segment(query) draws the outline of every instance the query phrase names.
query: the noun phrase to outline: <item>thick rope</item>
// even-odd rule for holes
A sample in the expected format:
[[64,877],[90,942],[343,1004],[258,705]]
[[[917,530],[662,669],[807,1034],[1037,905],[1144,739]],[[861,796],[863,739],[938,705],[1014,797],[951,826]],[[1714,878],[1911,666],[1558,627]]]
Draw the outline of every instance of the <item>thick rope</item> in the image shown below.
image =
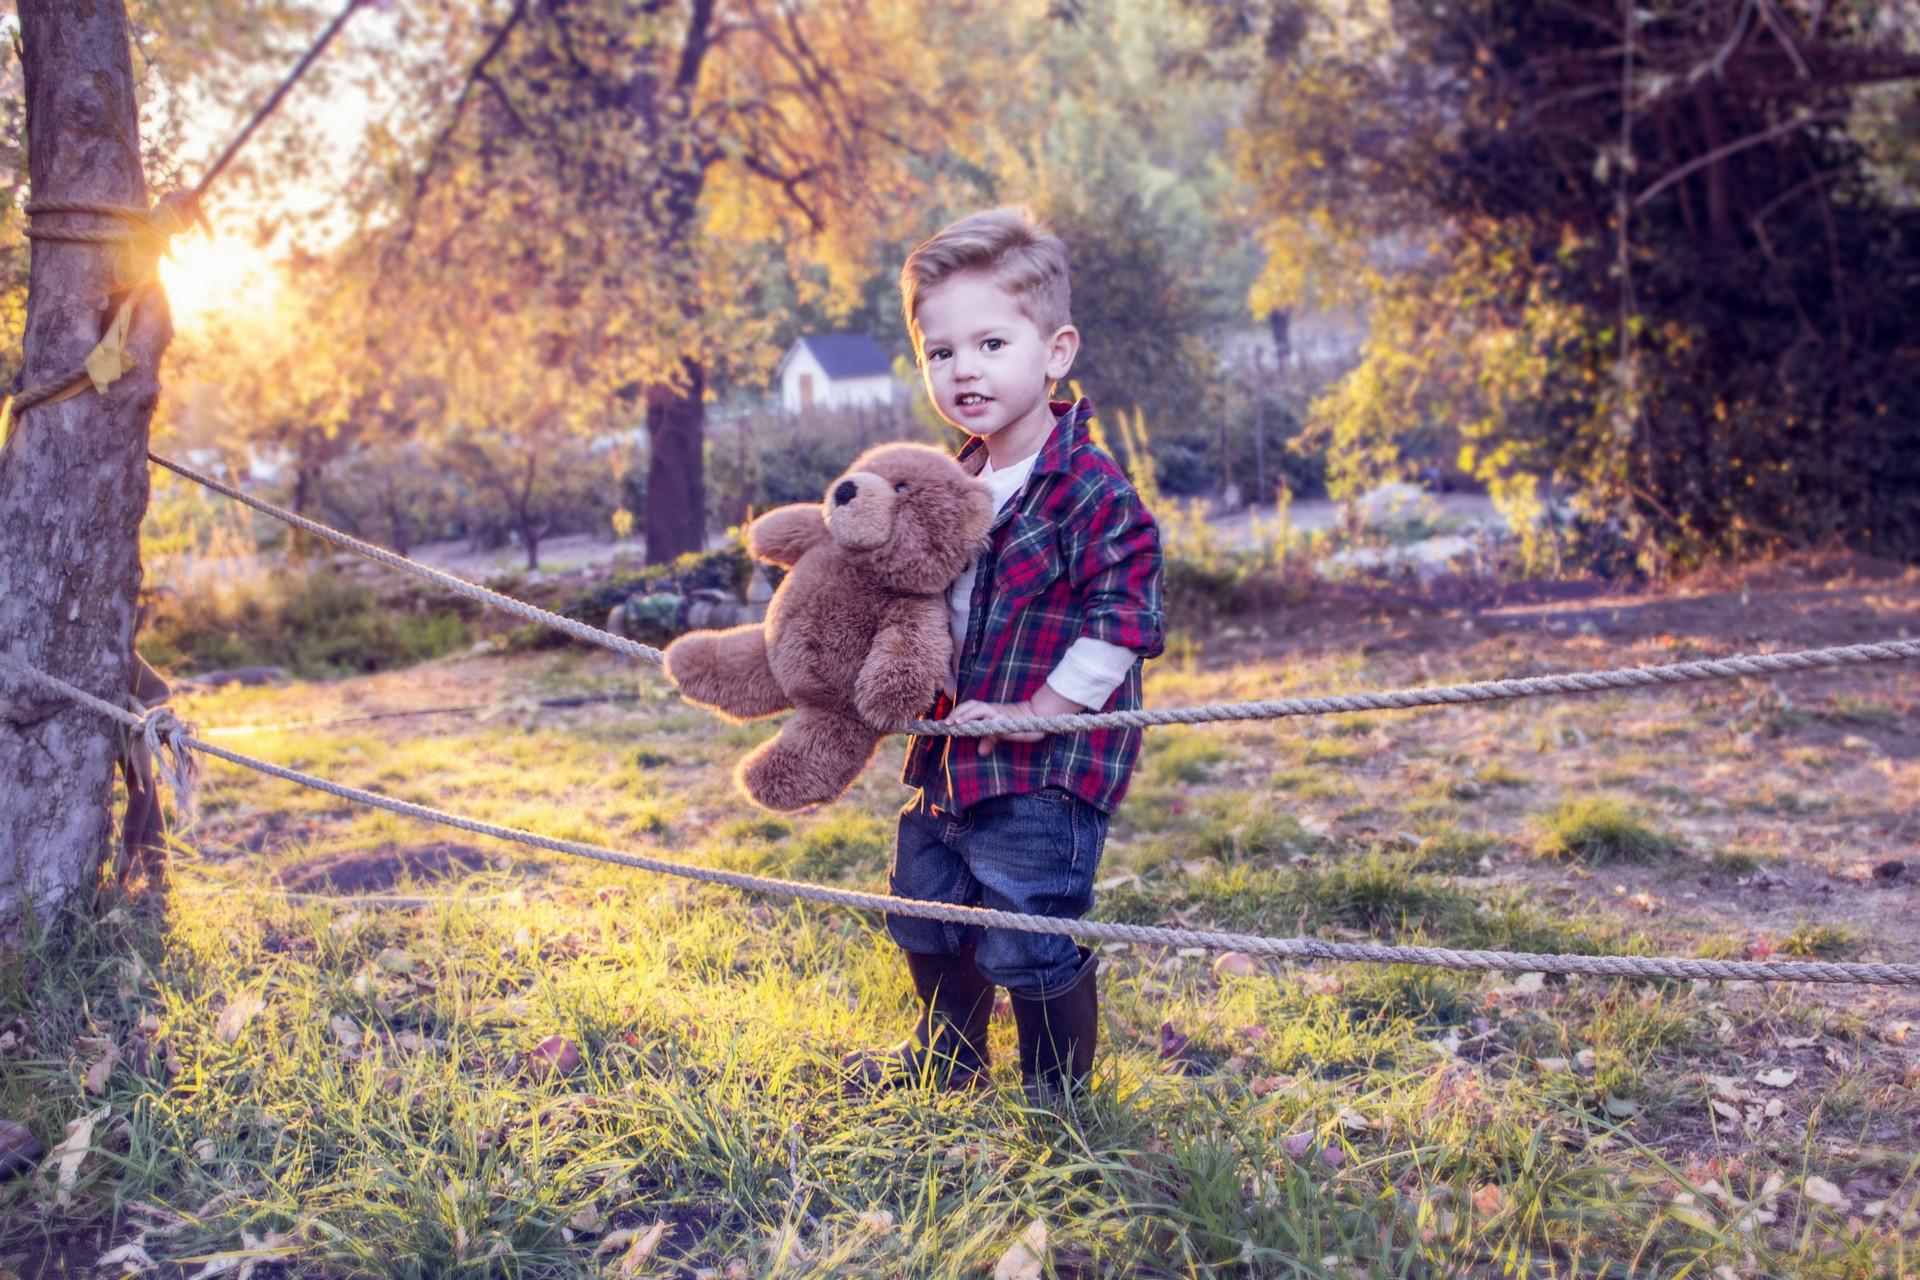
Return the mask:
[[1056,733],[1101,728],[1138,728],[1162,725],[1271,719],[1364,711],[1459,705],[1536,696],[1604,692],[1612,690],[1758,676],[1920,658],[1920,641],[1894,640],[1768,655],[1737,655],[1729,658],[1465,684],[1188,707],[1130,710],[1074,715],[985,719],[957,725],[942,721],[914,721],[902,727],[904,732],[962,737],[978,737],[1025,731]]
[[[1285,959],[1418,965],[1468,971],[1538,972],[1616,977],[1906,985],[1920,985],[1920,965],[1846,962],[1727,961],[1671,957],[1541,954],[1337,942],[1049,917],[912,899],[747,874],[630,853],[489,823],[336,783],[207,744],[176,728],[164,729],[169,746],[201,752],[242,767],[358,803],[461,830],[568,855],[750,892],[959,924],[1134,944],[1233,950]],[[31,668],[23,668],[42,685],[68,694],[92,709],[145,733],[150,717],[143,718]]]
[[138,733],[156,771],[172,790],[183,819],[192,817],[199,778],[199,761],[190,753],[193,727],[182,721],[165,705],[133,712],[45,672],[4,650],[0,650],[0,663],[29,682],[60,695],[113,720]]
[[166,457],[149,452],[149,460],[200,485],[368,559],[425,580],[444,589],[515,616],[555,629],[587,643],[599,645],[628,657],[658,665],[663,661],[662,651],[513,598],[361,540],[260,499]]
[[593,705],[638,701],[637,692],[586,694],[525,701],[398,709],[350,716],[300,721],[271,722],[216,727],[205,731],[210,734],[228,736],[273,732],[320,729],[392,719],[425,716],[503,712],[537,709],[572,709]]
[[[1319,695],[1277,700],[1052,716],[1003,717],[963,723],[917,720],[893,727],[898,733],[973,738],[1019,732],[1067,733],[1098,729],[1272,719],[1353,712],[1467,704],[1535,696],[1574,694],[1747,677],[1920,658],[1920,641],[1890,641],[1768,655],[1745,655],[1667,665],[1342,695]],[[362,556],[422,578],[487,605],[558,629],[573,637],[651,663],[662,662],[662,652],[593,626],[554,614],[406,558],[279,507],[152,452],[149,459],[183,477]]]

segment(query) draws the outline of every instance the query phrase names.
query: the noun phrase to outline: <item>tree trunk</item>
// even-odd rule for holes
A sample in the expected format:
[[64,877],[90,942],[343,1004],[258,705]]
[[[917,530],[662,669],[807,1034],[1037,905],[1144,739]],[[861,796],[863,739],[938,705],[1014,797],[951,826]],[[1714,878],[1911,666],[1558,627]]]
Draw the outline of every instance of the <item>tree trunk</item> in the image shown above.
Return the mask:
[[[18,658],[108,700],[124,702],[132,686],[136,595],[141,581],[138,536],[150,486],[145,451],[158,388],[157,368],[172,333],[164,297],[156,287],[137,288],[127,345],[133,368],[101,394],[91,390],[25,412],[0,463],[0,646]],[[0,678],[0,922],[0,938],[17,938],[27,910],[43,914],[92,882],[112,843],[110,798],[122,731],[98,715]],[[121,0],[19,0],[32,196],[41,201],[98,201],[146,208],[126,16]],[[34,240],[21,386],[33,386],[71,374],[98,341],[127,293],[116,273],[116,246]],[[35,219],[39,226],[102,226],[98,217],[54,214]]]
[[659,383],[648,388],[646,418],[650,444],[647,499],[645,517],[646,564],[664,564],[687,552],[705,549],[705,534],[703,449],[704,443],[704,368],[697,360],[686,356],[682,361],[687,381],[681,388]]

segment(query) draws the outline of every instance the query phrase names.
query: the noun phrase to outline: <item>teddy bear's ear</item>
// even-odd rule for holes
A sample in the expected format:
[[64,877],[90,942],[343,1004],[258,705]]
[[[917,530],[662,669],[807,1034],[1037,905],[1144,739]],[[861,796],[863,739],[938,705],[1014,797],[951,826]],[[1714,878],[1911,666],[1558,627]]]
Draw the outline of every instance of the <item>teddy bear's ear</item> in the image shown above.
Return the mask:
[[820,507],[815,504],[792,504],[777,508],[756,519],[748,529],[749,553],[757,559],[788,567],[795,565],[804,553],[827,536],[826,523]]

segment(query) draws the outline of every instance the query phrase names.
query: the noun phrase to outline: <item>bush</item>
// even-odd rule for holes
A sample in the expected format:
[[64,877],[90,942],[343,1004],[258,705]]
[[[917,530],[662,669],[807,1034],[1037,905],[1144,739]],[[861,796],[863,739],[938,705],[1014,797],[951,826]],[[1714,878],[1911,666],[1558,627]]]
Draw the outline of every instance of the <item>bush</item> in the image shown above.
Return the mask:
[[1647,824],[1641,817],[1612,799],[1576,800],[1568,797],[1545,820],[1535,849],[1546,858],[1577,859],[1590,864],[1653,862],[1678,851],[1678,841]]
[[458,613],[432,608],[424,595],[383,598],[370,587],[324,568],[262,575],[236,584],[199,583],[148,598],[150,619],[138,638],[138,651],[160,670],[193,673],[238,666],[275,666],[303,678],[362,673],[411,664],[466,647],[471,639],[467,620]]

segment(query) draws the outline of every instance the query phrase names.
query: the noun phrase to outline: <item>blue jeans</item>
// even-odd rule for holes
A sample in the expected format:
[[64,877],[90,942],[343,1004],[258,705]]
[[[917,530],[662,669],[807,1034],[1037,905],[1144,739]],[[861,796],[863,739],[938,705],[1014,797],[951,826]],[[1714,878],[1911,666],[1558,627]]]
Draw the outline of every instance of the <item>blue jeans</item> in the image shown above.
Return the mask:
[[[920,792],[901,810],[889,888],[894,896],[1077,919],[1092,906],[1092,887],[1110,820],[1105,813],[1060,788],[1048,787],[1032,793],[994,797],[957,814],[939,810]],[[885,917],[889,933],[904,950],[924,954],[952,954],[976,943],[976,965],[989,982],[1035,996],[1064,986],[1080,967],[1078,949],[1068,936],[956,924],[890,914]]]

